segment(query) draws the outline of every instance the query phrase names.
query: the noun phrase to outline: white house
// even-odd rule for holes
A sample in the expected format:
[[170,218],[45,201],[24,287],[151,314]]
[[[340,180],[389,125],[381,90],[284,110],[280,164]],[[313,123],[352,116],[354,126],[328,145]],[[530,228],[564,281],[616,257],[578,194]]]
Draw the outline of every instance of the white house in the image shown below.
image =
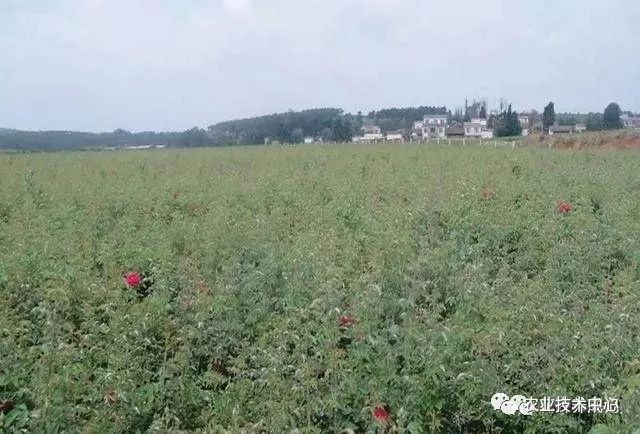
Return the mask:
[[573,125],[554,125],[550,127],[549,128],[549,135],[564,134],[571,134],[575,133],[575,129]]
[[640,128],[640,116],[630,116],[627,114],[623,114],[620,118],[623,124],[624,128]]
[[312,137],[305,137],[304,140],[304,144],[310,144],[314,143],[314,138]]
[[464,122],[463,124],[465,132],[465,136],[469,137],[481,137],[482,125],[478,123],[472,122]]
[[382,140],[384,137],[382,133],[371,133],[367,134],[364,134],[363,139],[366,141],[371,141]]
[[352,139],[353,142],[373,142],[380,141],[384,139],[384,136],[381,134],[366,134],[362,136],[354,136]]
[[486,119],[479,118],[475,118],[468,122],[463,122],[464,132],[465,137],[491,138],[493,137],[493,130],[488,128]]
[[421,138],[423,134],[424,124],[425,123],[421,120],[422,121],[415,121],[413,125],[413,128],[411,134],[414,138]]
[[387,132],[386,136],[386,140],[389,141],[402,141],[404,140],[404,136],[403,131],[391,131]]
[[446,138],[447,115],[425,115],[423,119],[422,126],[422,136],[428,138]]
[[364,125],[361,129],[363,135],[359,137],[354,137],[352,141],[359,142],[368,142],[382,140],[385,138],[381,131],[380,127],[373,125]]
[[376,140],[383,139],[383,134],[381,133],[381,129],[379,126],[373,125],[366,125],[362,127],[362,132],[364,137],[369,139],[372,140]]
[[520,125],[524,128],[528,128],[529,124],[529,115],[525,114],[521,114],[519,115],[519,119]]

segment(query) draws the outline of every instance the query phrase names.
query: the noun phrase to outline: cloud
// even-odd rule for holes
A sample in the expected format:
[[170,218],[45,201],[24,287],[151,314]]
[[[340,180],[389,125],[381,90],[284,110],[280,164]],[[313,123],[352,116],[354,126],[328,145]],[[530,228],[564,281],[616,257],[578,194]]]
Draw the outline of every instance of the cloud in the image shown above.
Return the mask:
[[191,0],[179,1],[73,0],[26,2],[5,0],[0,18],[0,119],[4,125],[27,128],[128,129],[181,129],[226,119],[283,110],[332,105],[355,111],[390,106],[425,104],[456,106],[463,104],[465,97],[507,98],[520,108],[539,108],[548,98],[558,102],[558,109],[598,110],[612,99],[631,109],[640,100],[634,84],[640,74],[638,57],[630,55],[640,42],[635,23],[640,16],[640,4],[630,1],[561,0],[551,10],[540,2],[497,0],[464,3],[409,0]]
[[223,3],[223,8],[228,14],[233,15],[241,15],[248,12],[251,8],[251,0],[223,0],[222,5]]

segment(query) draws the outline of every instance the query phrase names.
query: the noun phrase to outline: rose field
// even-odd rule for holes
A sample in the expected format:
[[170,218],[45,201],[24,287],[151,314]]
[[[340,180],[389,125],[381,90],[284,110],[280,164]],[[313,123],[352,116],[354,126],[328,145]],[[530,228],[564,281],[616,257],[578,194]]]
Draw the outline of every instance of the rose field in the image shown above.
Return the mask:
[[[302,433],[631,432],[640,428],[640,152],[616,150],[568,150],[390,144],[241,147],[218,149],[0,154],[0,432],[129,432],[166,431]],[[494,409],[489,401],[495,392],[532,397],[616,397],[620,412],[539,412],[509,415]]]

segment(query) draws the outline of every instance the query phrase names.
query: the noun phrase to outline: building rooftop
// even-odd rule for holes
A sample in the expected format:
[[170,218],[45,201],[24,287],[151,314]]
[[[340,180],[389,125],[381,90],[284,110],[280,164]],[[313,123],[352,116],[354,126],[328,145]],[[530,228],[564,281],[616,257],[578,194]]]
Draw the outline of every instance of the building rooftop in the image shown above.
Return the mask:
[[363,125],[361,129],[362,129],[363,132],[368,133],[380,133],[381,130],[379,126],[375,125]]

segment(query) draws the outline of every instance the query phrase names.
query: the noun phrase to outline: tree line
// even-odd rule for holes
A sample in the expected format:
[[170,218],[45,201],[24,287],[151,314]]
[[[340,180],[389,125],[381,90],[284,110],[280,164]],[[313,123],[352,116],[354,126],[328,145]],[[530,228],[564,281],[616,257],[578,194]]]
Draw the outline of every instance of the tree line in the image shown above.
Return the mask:
[[349,141],[358,134],[365,123],[372,123],[380,126],[383,132],[403,129],[410,130],[414,121],[421,120],[426,114],[447,114],[446,107],[421,106],[417,107],[384,109],[370,112],[365,117],[360,112],[354,115],[337,108],[322,108],[299,111],[291,111],[243,119],[221,122],[210,126],[206,129],[196,127],[180,132],[140,132],[134,133],[121,129],[111,132],[97,133],[66,131],[26,131],[10,129],[0,129],[0,149],[51,151],[65,150],[94,149],[147,145],[159,145],[171,147],[189,147],[245,145],[272,143],[302,143],[307,136],[317,140],[339,142]]
[[321,138],[326,141],[349,141],[360,127],[355,116],[343,113],[342,109],[332,108],[321,108],[295,112],[293,111],[237,120],[226,121],[209,126],[205,134],[211,145],[256,144],[262,144],[275,142],[282,143],[302,143],[305,137]]
[[511,104],[509,104],[507,109],[500,112],[496,116],[491,116],[487,123],[489,127],[494,129],[494,135],[497,137],[502,137],[521,136],[522,134],[523,128],[517,111],[513,111]]
[[378,125],[383,133],[395,130],[411,130],[414,122],[423,119],[425,115],[434,114],[447,114],[446,107],[421,106],[404,108],[391,108],[369,112],[365,117],[360,111],[356,114],[344,113],[342,109],[328,108],[307,110],[296,112],[289,112],[222,122],[208,127],[207,134],[213,144],[259,144],[272,142],[285,143],[300,143],[307,137],[317,140],[341,142],[348,141],[358,134],[365,123]]
[[143,145],[159,145],[180,147],[191,145],[188,133],[170,132],[144,132],[132,133],[125,130],[119,129],[112,132],[98,133],[67,131],[27,131],[11,129],[0,129],[0,149],[46,151],[100,149],[108,147],[138,146]]
[[[623,112],[618,104],[614,102],[608,104],[602,113],[592,112],[585,114],[579,114],[563,113],[556,116],[554,102],[549,102],[544,109],[542,119],[544,132],[548,132],[550,127],[556,124],[560,125],[569,126],[575,125],[581,123],[585,125],[588,131],[595,131],[616,129],[623,128],[622,116]],[[631,115],[633,113],[626,112]]]
[[[66,131],[26,131],[10,129],[0,129],[0,149],[49,151],[91,149],[148,145],[160,145],[170,147],[193,147],[239,145],[274,143],[302,143],[306,137],[324,141],[345,142],[360,134],[363,124],[374,124],[380,127],[383,133],[395,130],[411,131],[414,121],[422,120],[425,115],[447,115],[450,122],[462,122],[474,117],[487,118],[487,126],[494,129],[495,136],[519,136],[523,132],[518,113],[509,105],[502,103],[499,112],[487,115],[486,101],[475,101],[470,105],[465,102],[465,110],[458,109],[453,113],[443,106],[425,106],[401,108],[391,108],[368,112],[366,116],[359,112],[355,114],[346,113],[340,108],[322,108],[299,111],[292,111],[217,123],[205,129],[196,127],[180,132],[161,132],[147,131],[134,133],[120,128],[112,132],[97,133]],[[602,113],[577,114],[565,113],[555,114],[554,102],[550,102],[544,109],[542,116],[534,110],[530,115],[531,126],[540,117],[545,131],[554,124],[565,125],[585,124],[587,129],[592,131],[622,127],[621,110],[618,104],[610,103]]]

